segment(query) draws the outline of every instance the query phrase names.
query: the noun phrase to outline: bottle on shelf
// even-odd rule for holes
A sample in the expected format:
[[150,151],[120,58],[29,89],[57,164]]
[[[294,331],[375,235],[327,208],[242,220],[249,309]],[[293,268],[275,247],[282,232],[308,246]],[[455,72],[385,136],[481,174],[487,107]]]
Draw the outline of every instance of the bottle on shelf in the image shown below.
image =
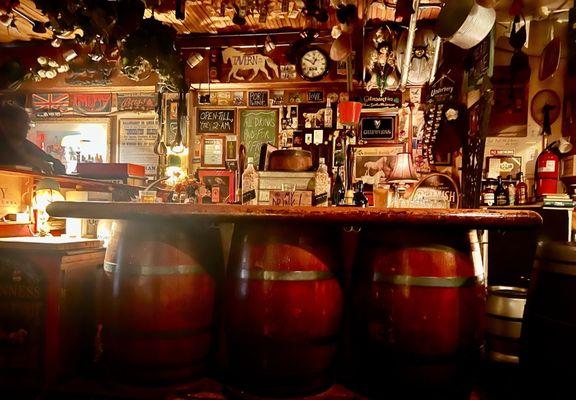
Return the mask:
[[528,197],[527,189],[528,189],[524,179],[524,175],[521,171],[518,174],[518,182],[516,185],[516,200],[515,204],[520,205],[522,205],[527,204],[528,200],[527,195]]
[[508,201],[508,205],[515,205],[516,189],[515,183],[510,175],[509,174],[507,179],[509,182],[507,188]]
[[255,169],[253,163],[253,157],[248,157],[247,166],[242,175],[242,204],[249,204],[254,205],[258,204],[258,173]]
[[319,166],[315,174],[315,183],[314,190],[315,206],[328,206],[328,200],[330,189],[330,178],[328,173],[328,169],[325,163],[325,158],[320,158],[319,162]]
[[343,204],[346,191],[344,185],[340,171],[341,166],[338,166],[337,172],[334,179],[334,183],[332,191],[332,206],[339,206]]
[[331,106],[331,102],[329,98],[327,98],[326,107],[324,113],[324,127],[327,128],[332,128],[333,122],[333,111]]
[[496,206],[505,206],[509,204],[508,201],[508,195],[506,189],[505,189],[503,184],[502,177],[498,175],[497,182],[497,186],[495,192],[495,202]]
[[482,192],[482,197],[481,201],[482,205],[487,206],[491,206],[495,205],[495,194],[494,183],[493,179],[489,179],[486,181],[486,185],[484,188]]
[[362,207],[364,208],[368,206],[368,200],[363,191],[363,187],[364,185],[362,181],[360,181],[356,183],[356,190],[353,197],[354,203],[357,207]]

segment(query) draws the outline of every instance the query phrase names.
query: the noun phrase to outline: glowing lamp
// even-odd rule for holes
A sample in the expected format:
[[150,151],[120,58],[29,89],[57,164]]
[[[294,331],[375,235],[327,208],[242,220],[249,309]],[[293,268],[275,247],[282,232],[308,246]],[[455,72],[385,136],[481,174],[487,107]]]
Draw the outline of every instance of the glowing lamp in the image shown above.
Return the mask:
[[362,103],[358,102],[350,101],[346,101],[338,103],[338,109],[339,119],[341,124],[347,126],[354,126],[359,123],[362,107]]
[[60,186],[54,179],[42,179],[37,184],[32,201],[32,208],[37,211],[37,230],[39,235],[46,236],[50,234],[50,228],[48,222],[49,216],[46,210],[49,204],[55,201],[64,201],[64,198],[60,191]]
[[418,178],[414,166],[412,159],[412,154],[407,152],[402,152],[397,154],[396,159],[395,165],[388,179],[388,182],[395,183],[413,183],[418,181]]

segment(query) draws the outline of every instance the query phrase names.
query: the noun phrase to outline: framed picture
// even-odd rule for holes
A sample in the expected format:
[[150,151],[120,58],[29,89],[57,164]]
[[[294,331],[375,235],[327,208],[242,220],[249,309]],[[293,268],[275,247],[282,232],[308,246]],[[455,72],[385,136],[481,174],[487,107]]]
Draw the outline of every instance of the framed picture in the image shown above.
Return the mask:
[[201,159],[201,167],[225,167],[225,150],[226,137],[223,135],[203,135],[201,143],[202,152]]
[[437,166],[451,166],[452,164],[452,153],[449,152],[445,153],[440,153],[436,151],[433,152],[434,161],[434,165]]
[[198,172],[198,178],[206,187],[211,192],[211,198],[213,203],[231,203],[235,201],[235,171],[230,171],[204,170],[200,169]]
[[512,78],[508,67],[502,66],[494,67],[494,75],[492,79],[494,91],[494,102],[490,119],[490,128],[488,134],[489,137],[527,137],[528,112],[528,82],[515,82],[511,89],[510,84]]
[[372,186],[383,176],[387,178],[389,177],[394,167],[397,154],[403,151],[403,145],[399,144],[397,145],[375,146],[352,146],[353,159],[352,166],[352,178],[353,182],[363,181],[365,185],[370,185],[366,188],[369,192]]
[[236,137],[233,137],[234,140],[231,140],[231,138],[227,138],[226,143],[226,160],[235,160],[237,157],[237,150],[236,152],[237,146],[237,142]]

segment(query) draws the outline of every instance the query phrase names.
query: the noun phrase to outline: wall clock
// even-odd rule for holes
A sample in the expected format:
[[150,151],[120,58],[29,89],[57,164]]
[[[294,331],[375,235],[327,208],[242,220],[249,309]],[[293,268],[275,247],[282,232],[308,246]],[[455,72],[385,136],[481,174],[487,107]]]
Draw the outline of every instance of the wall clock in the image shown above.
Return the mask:
[[330,60],[327,53],[322,49],[318,47],[307,47],[301,55],[297,64],[298,72],[302,78],[311,81],[317,81],[322,79],[328,73],[330,66]]

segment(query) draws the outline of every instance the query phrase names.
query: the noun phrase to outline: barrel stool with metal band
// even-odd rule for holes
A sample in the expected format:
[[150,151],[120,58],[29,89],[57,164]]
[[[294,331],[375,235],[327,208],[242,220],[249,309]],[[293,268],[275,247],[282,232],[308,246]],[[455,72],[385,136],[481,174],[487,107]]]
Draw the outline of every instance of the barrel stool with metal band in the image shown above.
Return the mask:
[[546,393],[547,398],[573,398],[575,391],[573,383],[576,373],[576,243],[545,242],[538,245],[535,262],[525,310],[521,342],[520,364],[527,369],[534,392]]
[[526,302],[527,290],[519,287],[499,286],[489,286],[486,309],[486,358],[492,362],[510,364],[518,364],[519,360],[519,345],[525,304]]
[[423,228],[419,232],[395,230],[393,234],[384,231],[366,230],[360,240],[361,246],[354,286],[354,309],[351,322],[353,335],[353,367],[359,370],[357,381],[367,380],[365,385],[374,396],[394,395],[439,394],[447,396],[471,392],[472,369],[477,363],[482,343],[482,323],[484,310],[485,292],[482,282],[483,272],[477,242],[471,243],[466,231],[448,232]]
[[335,357],[342,310],[342,294],[341,289],[331,270],[335,264],[334,250],[331,245],[330,232],[312,225],[290,224],[276,225],[237,225],[232,247],[228,272],[225,323],[228,362],[227,381],[230,387],[261,395],[298,396],[321,391],[330,385],[330,372]]
[[212,341],[212,331],[215,296],[215,280],[208,272],[198,249],[197,239],[171,225],[136,222],[122,222],[116,224],[105,258],[103,283],[100,296],[102,304],[102,354],[109,377],[115,380],[143,384],[167,383],[184,381],[203,373]]

